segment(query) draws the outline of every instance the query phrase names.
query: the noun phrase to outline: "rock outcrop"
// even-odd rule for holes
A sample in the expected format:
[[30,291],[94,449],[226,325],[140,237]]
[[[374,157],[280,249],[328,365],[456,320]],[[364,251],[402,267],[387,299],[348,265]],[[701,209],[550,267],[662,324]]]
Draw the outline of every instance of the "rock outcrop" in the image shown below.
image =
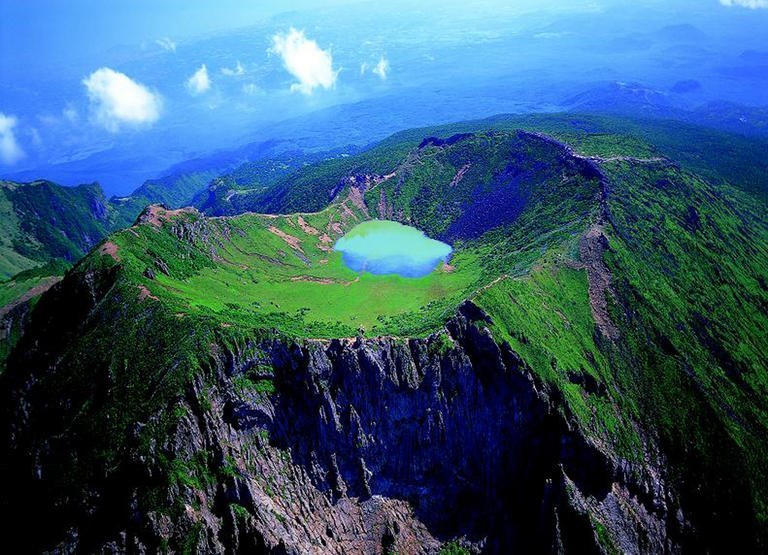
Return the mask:
[[[715,282],[725,291],[748,290],[712,264],[710,271],[685,253],[696,246],[680,238],[707,237],[717,264],[724,255],[714,218],[725,205],[693,201],[713,196],[672,172],[682,194],[639,219],[650,184],[675,185],[651,173],[631,184],[638,170],[675,169],[658,159],[583,157],[548,137],[522,133],[504,138],[519,161],[532,149],[549,162],[532,164],[524,182],[537,194],[561,198],[560,183],[577,196],[580,219],[563,223],[580,258],[553,267],[552,275],[576,268],[587,274],[520,290],[534,300],[523,306],[503,273],[486,287],[499,284],[498,295],[463,302],[441,330],[425,338],[288,339],[307,334],[230,320],[227,311],[191,311],[188,298],[161,295],[162,278],[224,262],[220,246],[239,230],[226,221],[150,206],[130,231],[147,254],[138,265],[124,243],[105,243],[42,296],[30,315],[13,314],[29,324],[0,378],[0,501],[7,515],[4,542],[10,551],[241,553],[439,553],[445,548],[481,553],[654,553],[761,552],[764,425],[759,421],[761,381],[725,347],[731,314],[713,315],[692,295],[671,295],[675,290],[698,291]],[[459,227],[468,238],[494,224],[516,222],[519,196],[480,195]],[[392,217],[396,197],[375,191],[366,198],[372,173],[348,181],[355,193],[341,203],[350,222],[367,210]],[[492,181],[500,191],[519,191],[520,174],[503,148]],[[765,277],[749,265],[758,251],[750,246],[732,266],[765,291]],[[663,280],[679,264],[681,269],[705,268],[697,280]],[[682,233],[656,238],[678,207]],[[733,297],[732,307],[765,307],[762,295]],[[295,229],[319,239],[321,230],[298,217]],[[286,247],[303,254],[296,236],[279,231]],[[581,314],[572,296],[559,294],[584,286]],[[685,309],[668,322],[659,305]],[[468,186],[474,164],[448,192]],[[521,307],[512,320],[493,303]],[[600,168],[603,163],[628,164],[609,175]],[[560,253],[543,242],[535,249],[555,258]],[[536,310],[558,315],[560,320],[533,319]],[[446,144],[430,140],[422,148],[442,152]],[[557,348],[527,349],[560,338]],[[723,217],[721,231],[740,220]],[[494,221],[489,207],[506,207]],[[690,336],[686,336],[685,310],[690,310]],[[152,280],[153,293],[136,279]],[[663,287],[643,287],[658,278]]]
[[[26,428],[26,423],[58,418],[55,409],[74,405],[73,392],[65,389],[57,403],[38,404],[34,370],[22,386],[9,391],[15,409],[6,413],[8,469],[19,478],[4,501],[56,516],[56,523],[44,521],[39,537],[10,536],[9,542],[71,552],[152,552],[158,549],[204,552],[334,553],[438,553],[442,544],[453,539],[472,552],[500,553],[564,551],[599,552],[606,547],[595,523],[607,528],[623,553],[676,551],[675,536],[684,533],[684,522],[658,468],[632,466],[582,435],[563,407],[559,393],[540,383],[521,358],[505,344],[498,345],[487,328],[488,317],[472,303],[465,303],[443,331],[423,340],[389,338],[291,342],[277,339],[255,340],[236,348],[211,345],[211,359],[190,381],[181,400],[135,425],[136,442],[144,427],[174,415],[169,435],[152,437],[148,446],[126,449],[112,476],[92,476],[72,498],[51,495],[64,484],[45,482],[52,466],[63,457],[87,458],[89,447],[72,438],[63,443]],[[95,306],[107,285],[96,279],[80,288],[83,304]],[[66,372],[66,365],[55,365],[46,372]],[[65,499],[66,506],[45,506]]]

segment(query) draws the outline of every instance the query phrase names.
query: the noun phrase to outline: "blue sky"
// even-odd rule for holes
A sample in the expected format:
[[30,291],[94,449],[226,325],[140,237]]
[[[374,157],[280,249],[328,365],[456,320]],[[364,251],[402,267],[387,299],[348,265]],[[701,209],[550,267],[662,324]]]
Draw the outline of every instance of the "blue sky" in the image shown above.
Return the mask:
[[[392,111],[392,123],[381,125],[381,112],[369,121],[359,115],[343,123],[351,142],[364,142],[402,126],[432,123],[456,117],[478,117],[499,112],[556,109],[562,99],[600,81],[635,81],[665,91],[682,78],[702,83],[701,91],[676,101],[692,103],[721,99],[760,105],[762,55],[768,50],[768,0],[649,0],[630,4],[608,0],[496,2],[490,1],[422,2],[415,9],[412,2],[294,1],[287,12],[283,3],[225,0],[214,3],[192,0],[114,2],[33,0],[24,2],[1,0],[0,5],[0,174],[48,177],[68,183],[100,180],[109,191],[124,192],[180,161],[282,133],[309,136],[321,127],[311,114],[325,114],[330,107],[383,106]],[[342,145],[345,136],[312,137],[316,147]]]

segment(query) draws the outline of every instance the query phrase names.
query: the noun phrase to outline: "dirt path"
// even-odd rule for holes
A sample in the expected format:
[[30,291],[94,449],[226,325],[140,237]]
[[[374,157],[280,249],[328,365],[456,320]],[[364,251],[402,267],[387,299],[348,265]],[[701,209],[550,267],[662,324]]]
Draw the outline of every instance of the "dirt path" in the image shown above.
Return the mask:
[[313,235],[317,236],[320,232],[315,228],[308,224],[300,214],[297,219],[298,225],[303,231],[309,235]]

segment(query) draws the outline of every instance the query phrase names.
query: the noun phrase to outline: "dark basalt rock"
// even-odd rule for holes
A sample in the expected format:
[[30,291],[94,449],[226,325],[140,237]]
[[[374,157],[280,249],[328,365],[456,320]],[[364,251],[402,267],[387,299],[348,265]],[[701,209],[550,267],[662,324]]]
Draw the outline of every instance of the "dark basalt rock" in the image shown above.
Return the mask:
[[[409,340],[389,338],[291,342],[276,339],[232,348],[217,348],[207,368],[201,368],[177,404],[137,424],[118,468],[107,475],[93,475],[62,497],[64,482],[51,480],[58,460],[87,456],[88,446],[71,437],[64,442],[55,424],[60,407],[76,406],[76,391],[61,390],[57,402],[33,403],[30,395],[40,396],[33,373],[21,381],[18,369],[2,383],[5,401],[18,408],[4,414],[5,473],[17,478],[3,493],[3,502],[16,510],[16,519],[41,515],[38,534],[30,538],[20,525],[9,530],[5,544],[70,552],[142,552],[197,545],[197,552],[342,553],[437,553],[442,542],[461,536],[470,550],[487,553],[572,551],[600,552],[593,521],[598,517],[627,552],[676,550],[667,539],[678,509],[657,468],[629,465],[580,433],[564,410],[561,394],[544,386],[509,345],[497,343],[487,328],[489,317],[473,303],[464,303],[446,327],[449,344],[436,336]],[[67,282],[51,298],[71,289],[83,318],[109,287],[109,280],[95,276],[81,285]],[[181,415],[168,438],[157,437],[147,452],[136,445],[146,425],[162,420],[166,411]],[[262,379],[274,380],[274,393],[263,393],[236,385],[240,377],[257,371]],[[184,461],[179,478],[168,481],[162,461]],[[110,385],[93,382],[95,399]],[[65,366],[55,364],[45,372],[66,372]]]
[[599,479],[593,477],[600,454],[572,434],[538,391],[530,374],[522,367],[507,367],[501,351],[489,334],[460,315],[451,324],[455,347],[440,357],[429,356],[429,340],[400,342],[389,338],[355,343],[333,341],[324,349],[316,345],[301,349],[275,344],[272,351],[280,393],[275,404],[275,427],[272,432],[274,445],[291,451],[294,462],[305,468],[319,488],[335,496],[368,498],[372,495],[409,500],[416,517],[433,533],[440,537],[465,536],[483,546],[485,552],[536,551],[563,541],[570,533],[584,540],[581,530],[591,530],[587,516],[568,516],[573,522],[566,527],[556,524],[561,511],[568,511],[568,495],[561,485],[564,466],[577,468],[581,461],[589,461],[590,482],[583,472],[573,472],[589,491],[604,497],[610,486],[612,473],[606,468]]

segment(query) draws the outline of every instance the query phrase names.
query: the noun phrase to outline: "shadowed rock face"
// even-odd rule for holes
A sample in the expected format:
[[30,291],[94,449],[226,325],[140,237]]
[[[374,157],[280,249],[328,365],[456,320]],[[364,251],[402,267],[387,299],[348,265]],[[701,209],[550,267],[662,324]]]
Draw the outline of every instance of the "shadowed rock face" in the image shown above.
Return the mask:
[[[558,549],[600,552],[588,513],[595,510],[624,530],[625,552],[637,552],[643,544],[658,552],[664,549],[667,528],[664,486],[648,469],[635,469],[635,478],[627,478],[632,470],[572,431],[559,410],[558,393],[547,391],[531,374],[523,361],[505,345],[499,346],[484,326],[487,317],[471,303],[465,303],[447,327],[452,346],[439,347],[437,335],[425,340],[347,340],[306,346],[274,344],[271,353],[279,394],[275,400],[271,435],[275,446],[290,451],[293,463],[305,469],[316,487],[335,502],[349,498],[364,502],[380,497],[408,500],[415,518],[436,538],[465,537],[469,546],[489,553],[542,552]],[[429,544],[417,551],[430,552]],[[643,485],[636,477],[646,475]]]
[[[467,302],[447,327],[449,342],[435,336],[422,340],[379,339],[292,343],[274,341],[237,353],[224,353],[215,366],[216,384],[212,388],[199,379],[187,399],[188,413],[180,423],[171,451],[184,460],[197,451],[213,452],[212,461],[237,461],[237,474],[211,486],[203,494],[204,545],[215,551],[252,547],[268,551],[296,553],[384,553],[388,552],[437,553],[441,541],[461,535],[470,549],[489,553],[542,552],[558,549],[600,552],[589,514],[594,510],[623,530],[626,552],[638,552],[640,544],[662,551],[668,526],[663,484],[650,469],[631,469],[569,429],[568,420],[558,411],[559,397],[539,384],[513,350],[497,344],[486,329],[486,315]],[[232,381],[267,359],[271,365],[276,394],[268,397],[235,392]],[[172,536],[193,527],[184,517],[170,528]],[[177,498],[201,498],[201,493],[181,488],[170,495]],[[243,507],[249,516],[245,520],[232,511],[234,505]],[[155,524],[150,535],[156,543],[163,532]],[[202,398],[209,399],[210,410],[201,405]]]
[[[444,542],[458,538],[469,550],[490,553],[597,552],[609,545],[624,553],[673,552],[717,552],[741,543],[743,552],[755,552],[746,468],[725,427],[709,426],[717,419],[697,375],[688,375],[680,392],[692,391],[688,407],[705,407],[696,413],[720,464],[707,466],[685,436],[663,439],[652,421],[626,414],[637,434],[638,447],[622,460],[610,435],[592,431],[589,415],[572,416],[560,381],[541,382],[551,360],[537,361],[536,374],[508,344],[499,342],[488,329],[498,329],[478,306],[465,302],[440,332],[422,340],[388,338],[291,341],[240,329],[226,332],[226,321],[204,327],[144,295],[114,267],[86,260],[42,297],[30,315],[28,329],[0,378],[0,461],[5,481],[0,487],[0,501],[8,510],[5,543],[12,551],[149,552],[390,553],[438,553]],[[595,323],[594,338],[607,356],[627,358],[649,352],[624,343],[642,292],[606,272],[619,266],[604,261],[620,231],[608,212],[607,181],[596,160],[576,156],[563,145],[529,133],[524,142],[549,154],[570,177],[589,184],[583,193],[599,202],[599,218],[579,243],[580,264],[586,270]],[[581,387],[577,394],[617,398],[639,383],[659,387],[654,357],[626,367],[646,374],[604,383],[577,369],[568,372],[568,381]],[[701,311],[692,313],[692,332],[736,384],[741,375]],[[176,238],[203,243],[214,257],[218,237],[205,219],[170,227]],[[664,356],[683,356],[682,348],[649,324],[643,340],[657,344]],[[130,345],[145,351],[128,363],[126,349],[112,357],[113,339],[124,329],[138,330]],[[698,222],[684,209],[685,236],[707,233],[703,208]],[[160,222],[168,212],[155,206],[144,214],[149,223]],[[608,295],[614,296],[619,311],[608,312]],[[169,268],[156,261],[151,272],[167,273]],[[119,253],[103,250],[107,263]],[[33,537],[26,532],[31,521],[37,526]],[[114,322],[139,322],[122,328]],[[720,540],[723,528],[732,536]]]
[[[453,345],[438,355],[436,339],[404,342],[388,339],[348,342],[333,341],[328,345],[301,349],[277,345],[272,353],[280,394],[275,405],[274,444],[291,450],[294,462],[307,469],[319,488],[336,499],[380,496],[409,500],[415,515],[432,533],[445,538],[463,534],[490,552],[507,552],[512,549],[539,549],[554,542],[562,533],[581,543],[592,538],[588,521],[562,532],[556,530],[557,513],[564,508],[560,465],[591,464],[598,455],[566,431],[559,418],[551,409],[547,398],[513,352],[499,348],[486,330],[469,323],[470,305],[449,325]],[[584,485],[603,497],[610,486],[610,472],[606,469],[600,480]]]
[[[235,350],[216,347],[208,368],[196,374],[179,404],[136,424],[136,433],[171,410],[180,416],[168,438],[160,438],[145,452],[128,447],[117,471],[106,477],[95,475],[73,491],[56,475],[57,461],[86,456],[88,448],[75,437],[61,437],[54,422],[72,408],[74,391],[63,390],[55,404],[30,404],[29,391],[35,391],[35,371],[23,387],[11,390],[15,409],[5,416],[6,441],[4,449],[9,472],[20,478],[3,494],[19,519],[42,514],[38,536],[31,538],[13,526],[7,543],[89,551],[150,551],[170,545],[181,548],[192,538],[201,552],[342,553],[437,553],[443,540],[464,536],[467,547],[488,553],[599,550],[589,514],[599,514],[625,542],[624,551],[661,550],[673,521],[663,480],[653,468],[630,468],[571,429],[557,393],[539,385],[520,358],[505,345],[498,345],[487,330],[487,316],[468,302],[447,325],[448,336],[406,341],[389,338],[290,343],[275,340],[250,344]],[[264,394],[238,387],[238,379],[258,366],[266,373],[258,378],[273,381],[274,393]],[[97,301],[103,290],[83,289],[85,305]],[[179,475],[167,481],[167,460]],[[66,365],[53,365],[44,372],[66,372]]]

